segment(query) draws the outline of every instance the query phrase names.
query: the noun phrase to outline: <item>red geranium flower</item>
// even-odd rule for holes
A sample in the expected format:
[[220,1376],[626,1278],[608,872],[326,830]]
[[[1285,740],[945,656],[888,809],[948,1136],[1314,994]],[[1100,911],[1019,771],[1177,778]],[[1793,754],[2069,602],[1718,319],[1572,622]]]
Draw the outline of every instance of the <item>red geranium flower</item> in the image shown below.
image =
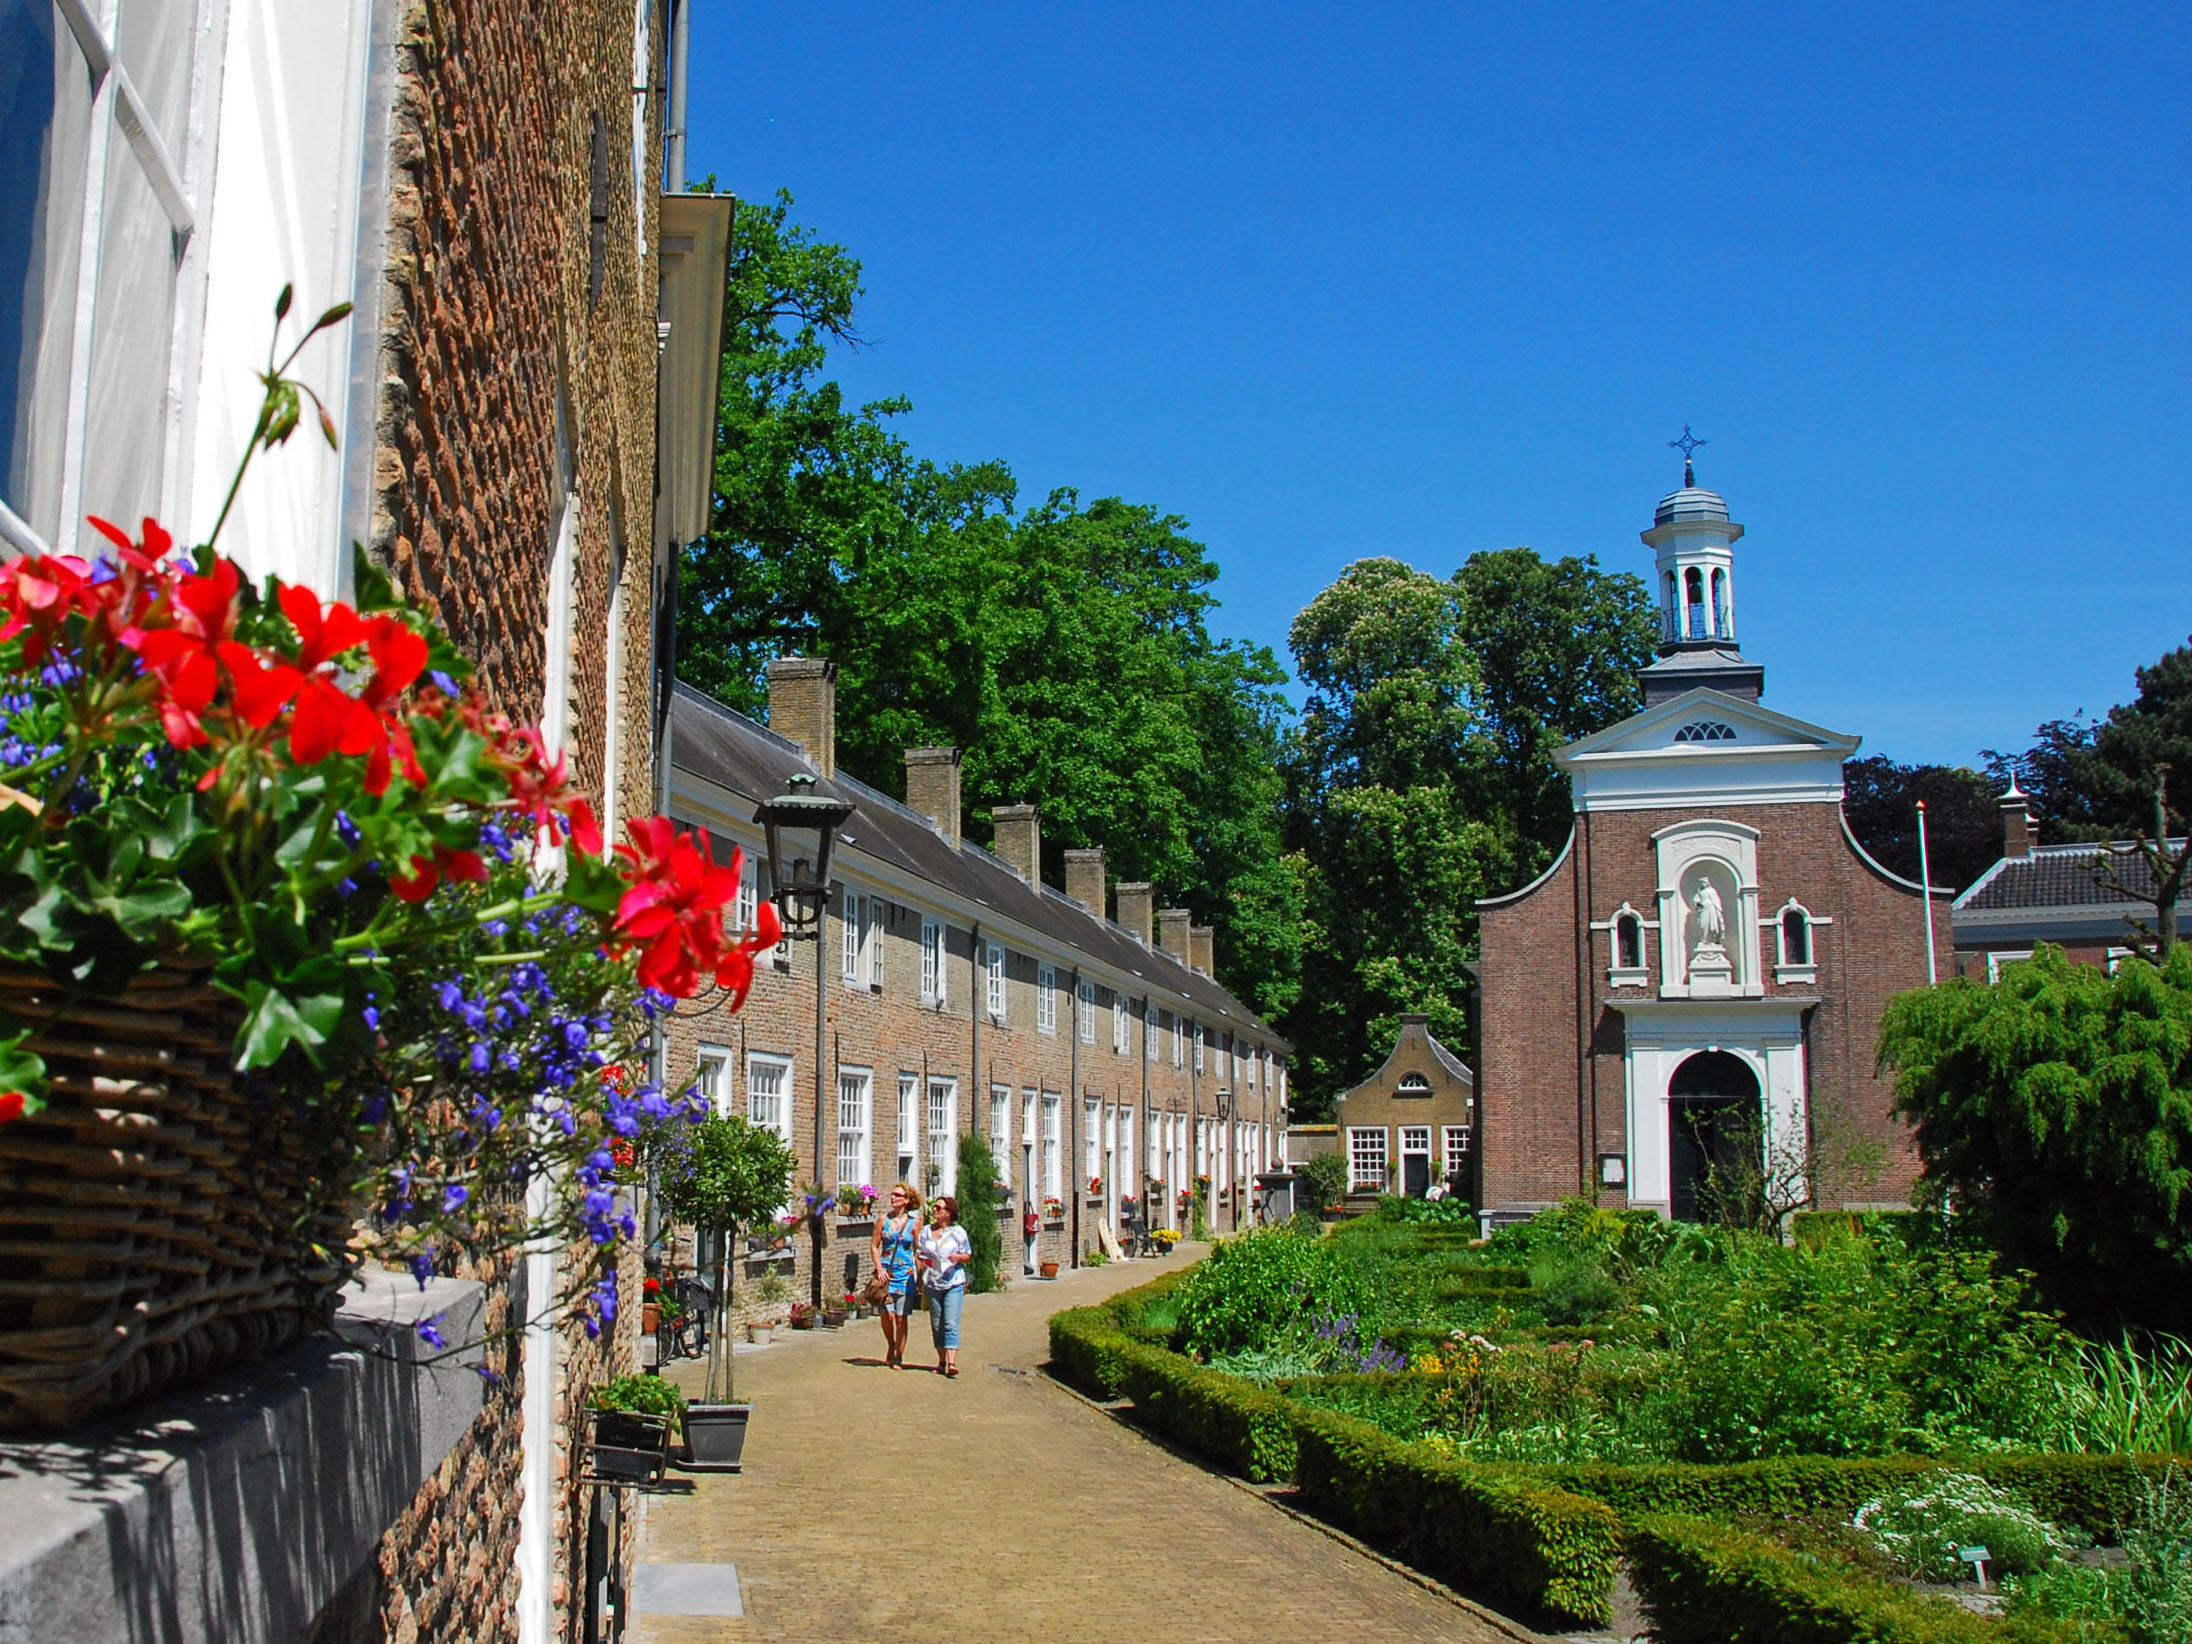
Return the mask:
[[490,877],[484,861],[476,852],[449,848],[436,845],[431,855],[413,855],[410,873],[391,876],[391,890],[400,900],[413,903],[423,901],[443,877],[456,882],[486,883]]
[[601,832],[588,801],[573,789],[567,774],[567,758],[559,752],[551,759],[538,728],[530,728],[515,734],[515,760],[507,775],[513,809],[554,840],[553,818],[559,814],[566,818],[571,842],[587,856],[599,856],[604,845]]

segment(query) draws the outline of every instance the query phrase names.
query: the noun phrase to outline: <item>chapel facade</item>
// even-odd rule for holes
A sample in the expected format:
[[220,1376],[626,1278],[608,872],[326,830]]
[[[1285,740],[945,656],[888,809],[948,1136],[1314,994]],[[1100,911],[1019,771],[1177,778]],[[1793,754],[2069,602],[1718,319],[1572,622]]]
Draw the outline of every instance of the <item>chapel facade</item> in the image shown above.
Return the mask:
[[1745,530],[1686,464],[1684,487],[1661,500],[1642,540],[1654,550],[1662,629],[1657,659],[1642,671],[1643,711],[1556,753],[1574,793],[1573,831],[1554,864],[1529,886],[1481,902],[1480,1211],[1491,1226],[1577,1196],[1693,1220],[1705,1214],[1715,1171],[1745,1164],[1753,1180],[1834,1207],[1906,1203],[1918,1166],[1904,1126],[1891,1114],[1892,1080],[1874,1066],[1879,1023],[1888,998],[1954,966],[1949,892],[1926,893],[1868,857],[1844,820],[1842,767],[1860,741],[1764,706],[1764,668],[1742,657],[1736,637],[1733,547]]

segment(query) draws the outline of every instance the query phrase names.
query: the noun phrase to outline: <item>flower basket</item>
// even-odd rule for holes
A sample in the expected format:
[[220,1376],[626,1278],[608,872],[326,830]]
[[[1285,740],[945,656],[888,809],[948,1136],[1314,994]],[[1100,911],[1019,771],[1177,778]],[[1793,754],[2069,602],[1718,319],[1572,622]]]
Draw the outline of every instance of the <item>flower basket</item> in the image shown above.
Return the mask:
[[349,1217],[338,1207],[313,1210],[313,1153],[273,1104],[249,1099],[228,1063],[240,1007],[209,986],[202,967],[173,962],[136,977],[120,998],[77,1004],[39,971],[0,962],[0,1005],[39,1026],[33,1045],[47,1061],[51,1083],[46,1107],[0,1128],[0,1424],[11,1429],[60,1429],[215,1371],[264,1357],[325,1323],[341,1283]]

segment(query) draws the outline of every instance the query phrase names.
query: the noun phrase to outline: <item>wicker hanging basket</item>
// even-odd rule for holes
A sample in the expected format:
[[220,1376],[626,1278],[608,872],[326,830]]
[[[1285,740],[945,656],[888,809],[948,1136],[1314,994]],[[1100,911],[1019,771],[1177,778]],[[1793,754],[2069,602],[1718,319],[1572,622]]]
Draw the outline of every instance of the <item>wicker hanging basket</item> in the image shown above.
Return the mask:
[[34,1044],[50,1068],[49,1106],[0,1128],[0,1429],[54,1431],[272,1352],[327,1322],[342,1279],[350,1217],[326,1201],[332,1157],[289,1103],[247,1094],[229,1062],[240,1007],[209,984],[204,966],[177,962],[140,975],[119,998],[79,1002],[39,972],[0,962],[0,1006],[40,1027]]

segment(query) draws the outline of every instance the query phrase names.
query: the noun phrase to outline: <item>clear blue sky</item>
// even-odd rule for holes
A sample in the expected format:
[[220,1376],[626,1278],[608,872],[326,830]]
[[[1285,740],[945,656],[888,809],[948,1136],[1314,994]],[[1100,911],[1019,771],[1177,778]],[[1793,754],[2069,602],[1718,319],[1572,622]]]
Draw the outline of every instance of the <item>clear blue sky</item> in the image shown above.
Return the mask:
[[932,458],[1008,460],[1029,503],[1062,483],[1182,513],[1222,566],[1220,629],[1284,649],[1292,614],[1354,558],[1389,553],[1444,575],[1474,550],[1517,544],[1647,571],[1637,534],[1681,470],[1665,443],[1688,422],[1706,439],[1698,471],[1748,527],[1736,564],[1742,646],[1768,668],[1768,701],[1902,760],[1972,761],[1981,746],[2022,747],[2037,721],[2128,698],[2134,666],[2185,640],[2192,616],[2192,10],[2181,5],[1928,7],[1129,4],[997,7],[864,1],[843,7],[703,3],[695,14],[691,171],[749,199],[791,188],[802,219],[864,261],[869,351],[837,362],[854,396],[910,395],[912,443]]

